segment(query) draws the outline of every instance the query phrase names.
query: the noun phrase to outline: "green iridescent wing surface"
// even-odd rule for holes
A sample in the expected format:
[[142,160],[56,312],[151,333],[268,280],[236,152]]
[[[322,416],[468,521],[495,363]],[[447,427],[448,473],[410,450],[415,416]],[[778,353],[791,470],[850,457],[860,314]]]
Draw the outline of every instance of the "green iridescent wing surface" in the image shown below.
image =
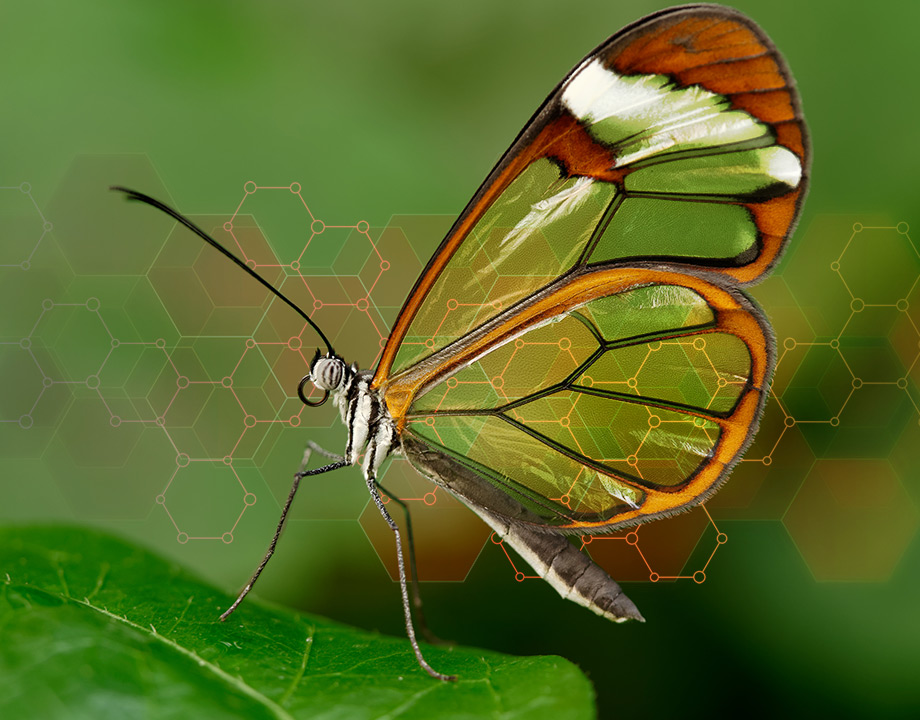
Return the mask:
[[[765,378],[773,362],[768,326],[748,299],[739,291],[700,279],[650,268],[625,274],[615,269],[591,272],[555,286],[545,299],[550,304],[571,308],[547,321],[519,316],[524,332],[496,323],[486,341],[492,348],[445,379],[438,378],[417,394],[407,413],[405,431],[479,475],[526,507],[534,522],[563,529],[604,530],[667,515],[712,493],[749,439],[764,399]],[[570,297],[573,281],[586,285],[595,298]]]

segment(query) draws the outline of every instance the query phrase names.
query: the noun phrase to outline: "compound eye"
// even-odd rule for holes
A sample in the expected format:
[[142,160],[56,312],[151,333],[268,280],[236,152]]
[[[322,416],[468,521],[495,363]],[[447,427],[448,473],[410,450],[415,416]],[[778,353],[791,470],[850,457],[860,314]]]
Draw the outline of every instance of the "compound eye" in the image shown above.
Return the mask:
[[316,401],[309,400],[304,391],[306,384],[311,381],[311,376],[308,374],[302,378],[298,386],[297,392],[298,396],[304,404],[310,407],[318,407],[324,404],[327,400],[330,394],[328,390],[325,390],[320,400]]

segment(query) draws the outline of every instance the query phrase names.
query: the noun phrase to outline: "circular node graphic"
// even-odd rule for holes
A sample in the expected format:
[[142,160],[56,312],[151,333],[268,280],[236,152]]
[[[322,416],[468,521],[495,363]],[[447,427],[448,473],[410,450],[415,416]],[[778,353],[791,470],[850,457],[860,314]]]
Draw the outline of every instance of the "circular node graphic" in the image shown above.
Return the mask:
[[719,533],[717,536],[717,543],[721,545],[726,543],[728,538],[726,534],[724,533]]
[[649,580],[652,582],[657,582],[660,580],[660,576],[658,573],[652,572],[649,576]]
[[244,184],[243,189],[246,194],[251,194],[256,192],[257,186],[255,182],[251,181],[248,181]]
[[900,222],[896,227],[897,232],[901,234],[907,234],[909,231],[909,225],[905,222]]
[[768,466],[772,464],[772,457],[768,455],[762,459],[762,464],[766,466]]
[[318,220],[314,220],[311,224],[311,229],[312,233],[317,234],[321,234],[325,229],[325,225],[322,221]]
[[909,302],[906,298],[902,298],[896,303],[896,307],[899,311],[903,312],[907,312],[909,308]]
[[425,494],[423,498],[424,503],[429,506],[433,505],[437,502],[437,497],[434,491],[432,491]]
[[226,532],[221,536],[221,540],[226,544],[230,544],[233,540],[233,536],[231,532]]
[[121,425],[122,421],[121,417],[112,415],[114,416],[111,416],[109,421],[111,426],[114,427],[118,427]]
[[525,578],[524,574],[522,572],[518,571],[515,574],[515,580],[519,582],[523,582]]
[[300,193],[301,191],[301,184],[297,182],[293,182],[290,186],[290,191],[295,194]]
[[190,382],[187,376],[179,376],[177,379],[177,387],[180,389],[184,389],[190,386]]
[[853,228],[853,232],[857,233],[862,231],[864,226],[860,223],[854,223]]
[[233,382],[232,377],[228,376],[222,378],[220,382],[221,386],[225,388],[230,388],[233,386]]
[[840,421],[839,419],[840,418],[835,416],[831,418],[829,422],[831,426],[836,427],[838,426]]
[[177,541],[181,544],[186,544],[189,540],[189,535],[184,532],[180,532],[177,536]]
[[96,297],[92,297],[87,299],[86,304],[87,309],[94,312],[98,310],[100,306],[100,302]]
[[635,532],[631,532],[626,535],[626,540],[627,544],[634,546],[638,544],[638,534]]
[[85,383],[88,389],[98,389],[100,385],[100,378],[96,375],[91,375],[86,378]]
[[190,458],[186,453],[181,453],[177,455],[176,461],[178,467],[187,467],[190,463]]
[[369,230],[369,223],[365,221],[359,221],[356,226],[358,232],[366,234]]
[[248,491],[244,496],[243,500],[246,506],[253,506],[257,500],[256,495]]
[[27,350],[31,348],[32,342],[30,338],[27,337],[20,340],[19,344],[22,349]]
[[160,494],[156,496],[156,502],[161,505],[165,505],[165,496],[162,494]]
[[22,429],[28,429],[32,427],[33,423],[33,419],[31,415],[25,414],[20,417],[18,423]]
[[704,582],[706,578],[705,572],[701,570],[697,570],[693,575],[693,579],[696,583],[700,584]]
[[851,308],[853,312],[859,312],[863,311],[865,307],[865,303],[862,299],[858,298],[854,298],[851,302]]
[[386,271],[390,269],[390,262],[386,260],[384,260],[380,262],[380,270],[382,271]]

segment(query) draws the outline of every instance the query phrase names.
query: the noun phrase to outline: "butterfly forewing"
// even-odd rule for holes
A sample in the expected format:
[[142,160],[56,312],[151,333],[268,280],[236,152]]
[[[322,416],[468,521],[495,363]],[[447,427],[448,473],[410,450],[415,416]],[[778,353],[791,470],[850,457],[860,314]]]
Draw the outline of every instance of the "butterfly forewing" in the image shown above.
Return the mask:
[[555,90],[499,163],[459,219],[416,284],[390,336],[374,381],[377,387],[554,282],[557,277],[589,265],[630,264],[645,260],[665,262],[690,272],[706,268],[739,283],[755,282],[776,260],[791,230],[803,195],[808,162],[804,127],[795,90],[779,54],[758,28],[738,13],[712,5],[667,10],[625,29],[587,57]]

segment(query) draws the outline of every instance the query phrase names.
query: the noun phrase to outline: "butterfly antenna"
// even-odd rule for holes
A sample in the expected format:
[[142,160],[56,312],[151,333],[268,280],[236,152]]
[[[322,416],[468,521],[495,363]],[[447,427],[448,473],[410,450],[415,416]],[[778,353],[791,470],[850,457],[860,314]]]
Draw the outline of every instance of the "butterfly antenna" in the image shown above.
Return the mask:
[[331,344],[325,335],[315,322],[299,307],[231,252],[191,221],[176,210],[156,199],[143,193],[120,186],[113,186],[109,189],[124,193],[129,200],[143,202],[160,210],[182,224],[224,255],[298,313],[318,334],[326,346],[329,356],[334,354]]

